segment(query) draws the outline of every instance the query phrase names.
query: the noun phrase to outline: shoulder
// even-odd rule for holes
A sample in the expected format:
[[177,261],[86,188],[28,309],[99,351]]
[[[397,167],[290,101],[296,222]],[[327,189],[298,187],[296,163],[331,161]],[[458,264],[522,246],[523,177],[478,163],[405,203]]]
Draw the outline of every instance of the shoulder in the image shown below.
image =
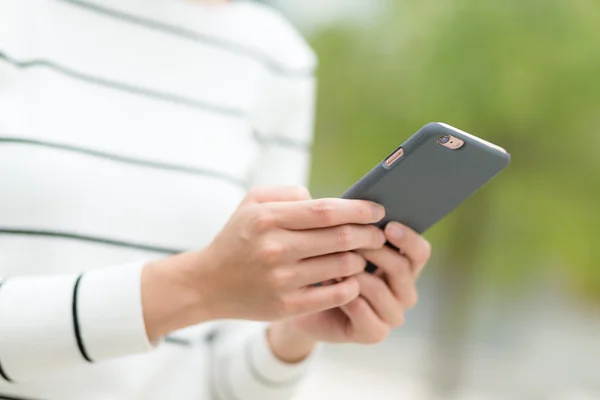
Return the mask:
[[272,67],[293,73],[312,72],[317,68],[317,57],[314,51],[301,34],[286,17],[272,7],[248,1],[233,4],[230,15],[236,26],[236,35],[250,47],[260,54]]

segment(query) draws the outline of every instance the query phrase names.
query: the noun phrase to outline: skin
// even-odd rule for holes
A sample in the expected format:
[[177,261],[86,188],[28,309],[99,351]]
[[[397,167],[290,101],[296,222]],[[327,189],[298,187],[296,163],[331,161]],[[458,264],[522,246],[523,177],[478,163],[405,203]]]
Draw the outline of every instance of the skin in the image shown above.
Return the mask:
[[[405,311],[415,305],[417,299],[415,281],[430,255],[430,246],[423,238],[405,226],[393,222],[383,231],[371,225],[384,217],[385,211],[380,205],[360,200],[326,199],[312,200],[306,189],[297,187],[269,187],[254,189],[240,205],[224,228],[206,248],[174,256],[146,265],[142,278],[142,296],[147,333],[151,340],[156,340],[172,331],[203,322],[220,319],[237,319],[273,321],[267,334],[273,353],[283,361],[290,363],[299,362],[308,356],[319,341],[339,343],[378,343],[385,339],[392,329],[402,325]],[[376,274],[368,274],[363,271],[368,259],[380,267]],[[386,239],[403,251],[396,251],[384,246]]]
[[[268,332],[268,340],[274,354],[283,361],[290,363],[300,362],[308,356],[319,341],[331,342],[378,343],[384,340],[393,329],[404,324],[404,312],[416,304],[417,298],[415,283],[419,273],[430,257],[431,248],[428,242],[410,229],[397,223],[388,224],[384,232],[368,224],[381,220],[385,212],[381,206],[361,201],[334,199],[312,200],[306,189],[293,187],[254,189],[242,203],[227,225],[207,248],[174,256],[145,266],[142,279],[142,294],[147,333],[152,342],[177,329],[212,320],[227,318],[273,321]],[[368,259],[380,267],[374,275],[363,272]],[[399,252],[383,246],[386,240],[403,250]],[[227,3],[229,0],[202,0],[214,4]],[[311,285],[327,282],[318,288]]]

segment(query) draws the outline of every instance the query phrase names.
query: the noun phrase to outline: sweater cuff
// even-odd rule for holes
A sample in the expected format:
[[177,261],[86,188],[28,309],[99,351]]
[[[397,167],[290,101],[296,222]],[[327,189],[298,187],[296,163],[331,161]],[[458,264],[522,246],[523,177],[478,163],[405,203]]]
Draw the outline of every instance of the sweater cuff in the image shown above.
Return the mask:
[[141,285],[141,278],[144,262],[127,264],[91,271],[81,277],[77,294],[77,315],[79,324],[78,341],[83,356],[89,361],[98,361],[148,351],[153,349],[146,332],[142,306]]
[[300,363],[290,364],[280,361],[273,353],[267,341],[266,326],[241,340],[237,335],[228,338],[220,345],[226,345],[227,352],[222,353],[217,350],[217,364],[215,370],[216,375],[214,379],[217,397],[223,400],[248,400],[260,398],[262,400],[275,400],[290,399],[318,354],[321,347],[317,347],[309,357]]
[[49,276],[13,277],[5,280],[0,289],[0,318],[2,339],[0,341],[0,374],[5,381],[18,382],[54,370],[57,363],[70,365],[79,363],[83,361],[77,350],[73,328],[72,305],[73,291],[77,275],[65,275],[63,276]]
[[141,273],[143,264],[138,263],[90,271],[84,275],[31,276],[13,277],[4,281],[0,289],[0,322],[2,326],[2,339],[0,343],[0,380],[19,382],[61,369],[99,360],[138,353],[152,348],[146,335],[141,300]]
[[247,344],[245,350],[245,355],[247,367],[249,371],[257,380],[262,381],[267,385],[272,384],[277,386],[287,383],[292,383],[301,379],[307,372],[309,368],[320,353],[321,345],[319,344],[306,359],[297,363],[287,363],[282,361],[274,355],[267,338],[267,330],[265,329],[256,334]]

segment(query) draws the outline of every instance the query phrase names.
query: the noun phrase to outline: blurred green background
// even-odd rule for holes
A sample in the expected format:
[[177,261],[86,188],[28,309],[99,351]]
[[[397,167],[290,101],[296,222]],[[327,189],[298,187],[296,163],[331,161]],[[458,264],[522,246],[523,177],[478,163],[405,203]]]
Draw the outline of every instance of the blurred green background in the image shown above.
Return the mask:
[[430,233],[437,248],[457,249],[456,257],[464,257],[466,253],[478,253],[475,260],[490,269],[494,281],[512,286],[542,268],[560,265],[569,284],[583,295],[600,299],[600,245],[593,246],[600,237],[600,135],[600,2],[594,0],[566,1],[496,1],[466,0],[451,2],[420,0],[396,2],[378,22],[362,29],[330,28],[313,37],[313,44],[320,58],[320,89],[312,184],[318,195],[335,195],[349,186],[421,126],[430,121],[443,121],[503,146],[512,154],[512,163],[509,169]]
[[[526,298],[550,279],[553,283],[552,289],[573,300],[577,310],[585,309],[591,319],[600,320],[600,158],[600,2],[596,0],[500,0],[401,0],[376,3],[368,16],[334,20],[306,31],[320,59],[318,113],[311,183],[314,196],[338,196],[417,129],[431,121],[443,121],[505,147],[512,155],[512,166],[426,235],[434,245],[435,257],[424,279],[435,296],[429,349],[437,361],[427,367],[430,381],[443,398],[451,398],[459,389],[471,322],[479,298],[492,295],[492,305]],[[600,359],[594,374],[600,383]],[[339,8],[348,8],[352,2],[339,2]],[[595,342],[600,350],[600,336]]]

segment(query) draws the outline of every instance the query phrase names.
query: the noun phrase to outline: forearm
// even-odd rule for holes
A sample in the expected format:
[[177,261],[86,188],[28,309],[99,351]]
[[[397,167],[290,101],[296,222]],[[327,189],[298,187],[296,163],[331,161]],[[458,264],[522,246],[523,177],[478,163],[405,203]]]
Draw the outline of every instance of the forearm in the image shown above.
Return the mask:
[[313,351],[317,345],[317,341],[310,336],[294,327],[289,320],[273,323],[268,330],[267,336],[269,345],[274,355],[283,362],[291,364],[300,362],[306,359]]
[[198,251],[191,251],[149,263],[144,268],[142,275],[142,301],[147,335],[152,342],[159,340],[170,332],[203,322],[217,318],[211,314],[210,308],[202,289],[198,287],[198,280],[193,278],[202,263],[203,254]]
[[[190,277],[195,274],[195,269],[202,264],[202,252],[188,252],[162,260],[153,262],[146,265],[142,274],[142,300],[146,330],[150,340],[155,341],[173,331],[195,324],[208,321],[215,318],[212,314],[205,298],[196,286],[190,284]],[[297,363],[308,357],[316,345],[316,340],[296,329],[289,320],[273,323],[268,330],[268,342],[275,356],[286,363]]]

